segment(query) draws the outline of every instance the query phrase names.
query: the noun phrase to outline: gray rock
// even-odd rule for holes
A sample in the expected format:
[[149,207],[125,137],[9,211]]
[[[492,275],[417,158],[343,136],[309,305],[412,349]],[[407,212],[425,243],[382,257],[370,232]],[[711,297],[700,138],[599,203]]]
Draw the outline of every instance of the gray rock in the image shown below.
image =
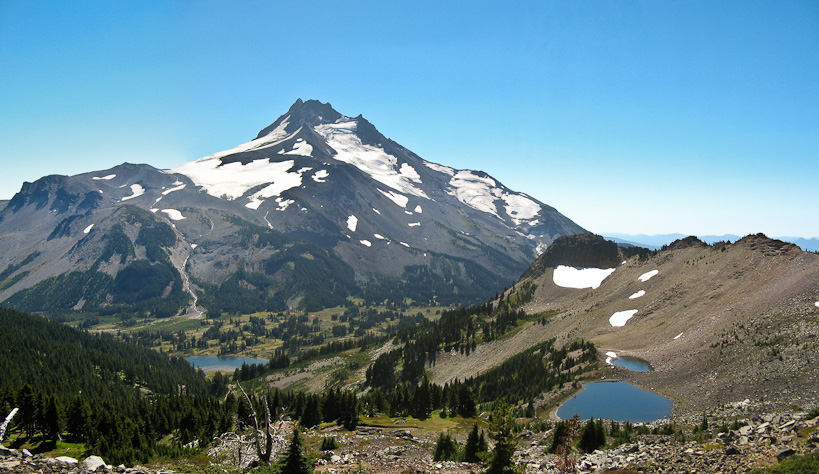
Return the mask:
[[97,468],[102,467],[105,469],[109,468],[101,457],[97,456],[89,456],[80,463],[83,468],[93,471],[99,469]]
[[29,458],[33,456],[31,452],[30,451],[26,449],[22,449],[21,452],[22,456],[25,458]]
[[57,461],[68,464],[77,464],[78,460],[74,458],[66,456],[61,456],[59,457],[53,458]]
[[790,457],[794,455],[795,451],[794,450],[790,448],[786,448],[778,453],[777,456],[777,460],[781,462],[781,461]]

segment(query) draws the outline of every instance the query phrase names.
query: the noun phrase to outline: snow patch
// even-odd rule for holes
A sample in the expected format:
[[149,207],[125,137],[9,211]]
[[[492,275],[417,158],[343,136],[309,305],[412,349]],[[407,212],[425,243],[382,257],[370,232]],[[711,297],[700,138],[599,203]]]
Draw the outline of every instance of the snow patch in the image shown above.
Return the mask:
[[187,218],[183,216],[181,212],[175,209],[162,209],[161,212],[166,214],[171,220],[176,221],[183,220]]
[[464,170],[456,173],[449,183],[453,188],[448,193],[454,196],[463,203],[477,210],[491,214],[500,217],[497,212],[494,201],[501,196],[494,193],[496,183],[493,179],[476,175],[470,171]]
[[289,155],[312,156],[313,147],[302,139],[298,139],[292,150],[285,153],[285,154]]
[[277,210],[280,211],[285,211],[290,205],[295,203],[295,201],[290,199],[282,199],[281,197],[277,197],[275,201],[279,206],[278,206]]
[[503,193],[503,199],[506,204],[504,207],[506,212],[512,219],[516,226],[527,220],[531,220],[539,214],[541,208],[540,205],[525,195],[517,194]]
[[680,338],[683,334],[683,332],[680,333],[672,339],[676,340]]
[[361,240],[360,243],[365,246],[367,247],[371,247],[372,243],[370,241],[366,240]]
[[329,176],[329,172],[323,169],[318,171],[312,176],[312,179],[316,182],[321,183],[325,183],[326,178]]
[[198,244],[194,243],[192,243],[191,246],[192,249],[196,249],[198,246]]
[[596,289],[602,284],[603,280],[609,276],[615,269],[584,268],[580,269],[562,265],[560,265],[554,269],[553,280],[556,285],[567,288],[583,289],[588,288]]
[[328,145],[336,151],[335,159],[352,165],[371,176],[375,180],[397,191],[408,194],[429,199],[423,190],[413,185],[413,183],[420,183],[420,176],[412,167],[405,163],[399,167],[396,157],[389,154],[379,147],[363,144],[356,133],[357,123],[344,116],[338,122],[331,124],[325,124],[315,127],[315,131],[325,139]]
[[617,327],[621,327],[625,325],[627,321],[633,317],[639,310],[627,310],[625,311],[615,312],[609,319],[611,326]]
[[405,208],[407,206],[409,199],[407,196],[393,192],[389,191],[384,191],[379,189],[380,192],[400,207]]
[[635,299],[643,296],[647,293],[643,290],[639,290],[639,291],[630,296],[629,295],[629,299]]
[[381,215],[380,211],[378,209],[374,208],[372,208],[372,209],[376,214]]
[[652,271],[642,274],[638,279],[644,282],[648,281],[650,279],[654,276],[658,274],[660,272],[657,270],[652,270]]
[[607,356],[605,363],[611,365],[612,360],[618,358],[617,354],[614,352],[606,352],[606,356]]
[[422,213],[422,209],[420,205],[417,205],[414,210],[414,212],[418,213]]
[[124,201],[132,199],[140,196],[144,194],[145,193],[145,189],[139,184],[133,184],[130,186],[131,192],[132,190],[132,195],[128,196],[122,198],[121,201]]
[[352,232],[355,232],[357,227],[358,219],[355,215],[350,215],[347,220],[347,225],[348,229]]
[[408,226],[411,227],[416,227],[421,225],[421,223],[419,222],[416,222],[412,223],[408,223]]
[[819,307],[819,302],[818,300],[815,304],[816,307]]
[[[196,161],[210,160],[214,160],[218,162],[221,157],[239,153],[271,147],[281,143],[295,135],[302,129],[300,128],[292,134],[288,134],[285,129],[289,124],[290,117],[288,115],[278,127],[263,137],[260,137],[244,144],[239,145],[231,149],[213,154]],[[187,165],[182,165],[181,168]],[[180,173],[188,175],[183,172]]]
[[373,234],[374,238],[381,240],[388,240],[388,239],[380,234]]
[[409,244],[408,244],[404,242],[400,242],[398,243],[408,248],[410,247]]
[[116,177],[116,174],[112,174],[101,177],[92,177],[92,180],[106,180],[104,181],[110,180]]
[[91,233],[90,232],[94,226],[94,224],[92,224],[88,226],[83,230],[84,235],[85,234]]

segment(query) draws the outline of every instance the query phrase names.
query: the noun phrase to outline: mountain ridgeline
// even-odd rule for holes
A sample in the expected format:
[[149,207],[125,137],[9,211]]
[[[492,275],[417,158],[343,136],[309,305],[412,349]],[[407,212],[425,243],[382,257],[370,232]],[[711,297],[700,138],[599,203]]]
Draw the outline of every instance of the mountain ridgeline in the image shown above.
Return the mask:
[[147,165],[123,164],[110,169],[73,176],[48,176],[27,184],[0,210],[0,302],[27,311],[62,313],[71,311],[138,316],[164,317],[185,312],[243,313],[293,308],[312,311],[345,303],[352,296],[372,303],[464,304],[483,301],[521,274],[556,237],[584,232],[580,227],[550,207],[522,193],[512,191],[481,171],[458,170],[426,161],[384,136],[362,116],[348,118],[322,102],[298,100],[288,111],[249,142],[169,170],[159,170]]

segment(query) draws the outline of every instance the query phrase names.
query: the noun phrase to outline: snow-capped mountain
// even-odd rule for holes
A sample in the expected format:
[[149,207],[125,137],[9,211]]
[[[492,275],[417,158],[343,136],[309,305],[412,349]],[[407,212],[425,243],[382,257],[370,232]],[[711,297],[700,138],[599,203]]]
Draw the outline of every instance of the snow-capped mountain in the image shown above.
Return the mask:
[[128,307],[161,315],[173,314],[186,305],[214,311],[279,310],[289,306],[315,309],[344,303],[352,295],[372,302],[413,300],[446,303],[481,300],[517,278],[546,246],[559,236],[584,232],[581,228],[555,210],[522,193],[512,191],[483,172],[455,169],[426,161],[380,133],[361,116],[351,118],[318,101],[296,101],[288,111],[249,142],[166,171],[146,165],[124,164],[111,169],[74,176],[49,176],[25,185],[0,213],[0,301],[28,310],[128,311]]

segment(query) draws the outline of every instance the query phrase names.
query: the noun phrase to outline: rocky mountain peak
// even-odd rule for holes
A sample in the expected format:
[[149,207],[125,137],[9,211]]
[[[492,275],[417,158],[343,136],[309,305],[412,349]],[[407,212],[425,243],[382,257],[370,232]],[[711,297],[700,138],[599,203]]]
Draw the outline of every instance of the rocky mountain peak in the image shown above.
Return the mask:
[[300,127],[313,127],[324,124],[333,123],[344,116],[336,111],[330,103],[323,103],[317,100],[312,99],[305,101],[299,98],[293,104],[284,115],[280,116],[277,120],[267,127],[260,131],[256,138],[260,138],[266,136],[280,126],[283,122],[287,122],[286,131],[290,133],[294,132]]

